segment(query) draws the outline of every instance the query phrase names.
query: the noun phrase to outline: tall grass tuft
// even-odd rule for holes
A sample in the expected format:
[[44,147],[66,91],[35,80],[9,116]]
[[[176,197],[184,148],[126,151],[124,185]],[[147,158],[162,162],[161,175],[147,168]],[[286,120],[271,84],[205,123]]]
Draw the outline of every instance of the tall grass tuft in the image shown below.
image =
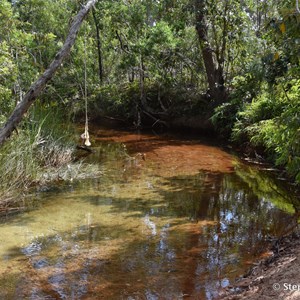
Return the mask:
[[18,202],[30,187],[35,184],[45,184],[55,180],[70,180],[79,175],[81,167],[81,163],[72,163],[75,146],[73,137],[75,137],[71,129],[70,122],[65,121],[63,116],[58,109],[44,109],[40,106],[36,106],[24,122],[18,134],[14,133],[10,139],[0,148],[0,211],[6,211],[17,202]]

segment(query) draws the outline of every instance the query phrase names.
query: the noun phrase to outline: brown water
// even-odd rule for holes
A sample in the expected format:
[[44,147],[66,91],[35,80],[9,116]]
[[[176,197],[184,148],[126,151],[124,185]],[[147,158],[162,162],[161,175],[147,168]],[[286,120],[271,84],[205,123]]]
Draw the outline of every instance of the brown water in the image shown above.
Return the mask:
[[235,157],[219,148],[197,140],[99,129],[93,129],[95,153],[85,158],[89,162],[102,165],[104,174],[98,178],[75,182],[46,191],[39,191],[32,195],[28,211],[2,220],[0,227],[0,299],[211,299],[216,296],[220,288],[228,286],[233,279],[247,270],[255,260],[268,254],[268,238],[282,235],[290,231],[297,223],[295,208],[298,201],[297,196],[280,181],[276,180],[270,171],[244,164]]

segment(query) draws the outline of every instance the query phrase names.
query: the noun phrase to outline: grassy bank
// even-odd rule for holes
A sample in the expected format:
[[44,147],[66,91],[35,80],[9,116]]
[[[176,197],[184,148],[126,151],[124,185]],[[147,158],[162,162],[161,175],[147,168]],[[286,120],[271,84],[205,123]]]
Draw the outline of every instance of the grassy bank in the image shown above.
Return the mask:
[[32,186],[47,185],[60,181],[69,181],[86,177],[88,168],[88,174],[99,174],[100,171],[95,167],[88,166],[81,161],[76,161],[76,137],[74,129],[70,126],[70,122],[66,121],[66,117],[57,110],[53,111],[35,108],[23,123],[22,128],[9,139],[0,149],[0,212],[5,213],[20,209],[24,196]]

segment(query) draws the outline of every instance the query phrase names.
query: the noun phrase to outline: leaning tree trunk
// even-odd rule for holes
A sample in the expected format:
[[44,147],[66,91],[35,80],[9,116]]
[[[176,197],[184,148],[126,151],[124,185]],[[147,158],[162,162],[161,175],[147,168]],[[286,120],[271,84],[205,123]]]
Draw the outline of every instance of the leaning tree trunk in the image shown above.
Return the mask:
[[100,27],[97,18],[96,13],[94,8],[93,7],[92,12],[94,21],[96,29],[97,50],[98,58],[98,71],[100,83],[104,82],[103,81],[104,74],[103,67],[102,47],[102,44],[100,34]]
[[210,94],[217,104],[225,101],[227,97],[227,92],[224,86],[224,73],[221,65],[219,65],[216,57],[214,51],[211,46],[208,37],[208,26],[205,13],[206,9],[204,0],[195,0],[196,24],[196,28],[198,35],[199,39],[204,63],[207,77],[208,85],[210,90]]
[[61,65],[63,61],[68,55],[74,43],[81,24],[88,13],[97,0],[89,0],[85,6],[83,6],[74,19],[70,27],[69,33],[62,48],[56,55],[53,61],[45,71],[31,86],[21,102],[18,104],[5,124],[0,130],[0,145],[2,145],[12,132],[18,125],[29,108],[40,94],[46,85],[51,79],[54,75],[57,70]]

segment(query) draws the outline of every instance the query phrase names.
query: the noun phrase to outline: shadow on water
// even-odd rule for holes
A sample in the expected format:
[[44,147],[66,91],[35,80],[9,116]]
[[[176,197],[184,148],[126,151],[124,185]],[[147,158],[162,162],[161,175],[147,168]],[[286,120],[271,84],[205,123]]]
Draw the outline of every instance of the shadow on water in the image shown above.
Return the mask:
[[[147,149],[147,161],[133,161],[135,153],[141,150],[134,141],[137,137],[131,134],[116,134],[111,138],[111,131],[98,146],[98,152],[88,159],[101,162],[107,171],[103,177],[82,182],[59,192],[37,194],[39,204],[37,208],[0,225],[0,270],[0,299],[200,299],[213,299],[217,294],[219,288],[228,286],[233,279],[244,272],[255,259],[268,254],[269,238],[284,235],[297,225],[297,196],[279,185],[273,178],[256,168],[239,163],[230,155],[208,145],[200,145],[192,141],[171,141],[154,137],[156,143]],[[152,136],[139,136],[145,145]],[[125,165],[129,157],[131,164]]]

